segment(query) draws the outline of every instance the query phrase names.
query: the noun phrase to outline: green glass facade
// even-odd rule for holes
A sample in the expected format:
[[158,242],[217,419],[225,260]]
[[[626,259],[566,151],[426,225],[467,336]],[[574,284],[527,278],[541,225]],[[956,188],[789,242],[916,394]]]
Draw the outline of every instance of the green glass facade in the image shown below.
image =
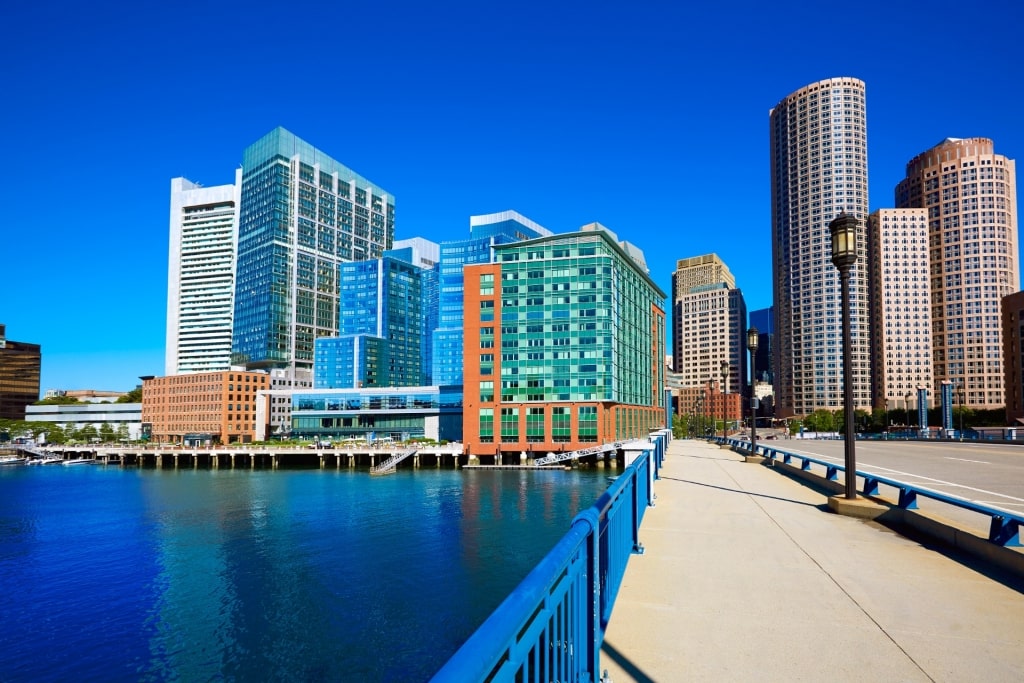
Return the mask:
[[[651,385],[664,386],[664,364],[651,364],[653,344],[664,348],[663,322],[653,311],[663,309],[664,297],[647,275],[639,270],[603,232],[596,231],[554,236],[497,248],[497,262],[501,264],[500,303],[500,402],[608,401],[645,406],[663,404],[663,396],[652,396]],[[482,311],[481,343],[493,343],[486,313]],[[657,340],[652,339],[652,330],[660,326],[663,331]]]
[[312,367],[315,338],[338,334],[338,264],[377,258],[392,245],[394,228],[394,197],[281,127],[276,129],[249,147],[244,153],[240,209],[232,360],[254,368],[290,365]]
[[586,228],[578,232],[544,237],[495,247],[495,263],[467,267],[465,282],[466,317],[464,363],[466,406],[465,436],[470,447],[479,446],[481,454],[570,449],[646,435],[666,423],[664,295],[647,274],[641,255],[602,227]]

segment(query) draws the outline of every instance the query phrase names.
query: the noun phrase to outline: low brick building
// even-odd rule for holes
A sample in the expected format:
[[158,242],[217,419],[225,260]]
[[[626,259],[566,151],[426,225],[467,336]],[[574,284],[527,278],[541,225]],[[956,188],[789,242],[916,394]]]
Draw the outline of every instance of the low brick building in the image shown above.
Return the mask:
[[257,392],[269,389],[269,375],[264,372],[226,371],[185,374],[160,377],[143,377],[142,417],[143,431],[152,441],[164,443],[184,443],[191,445],[242,443],[251,442],[256,432],[256,408]]

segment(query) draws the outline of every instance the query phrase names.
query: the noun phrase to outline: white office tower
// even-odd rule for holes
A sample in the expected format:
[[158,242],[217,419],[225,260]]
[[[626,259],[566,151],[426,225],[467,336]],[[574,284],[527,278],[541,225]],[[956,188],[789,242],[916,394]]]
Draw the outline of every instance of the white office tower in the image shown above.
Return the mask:
[[204,187],[180,177],[171,180],[170,225],[165,375],[230,370],[231,364],[232,326],[234,302],[235,264],[241,172],[239,168],[234,184]]

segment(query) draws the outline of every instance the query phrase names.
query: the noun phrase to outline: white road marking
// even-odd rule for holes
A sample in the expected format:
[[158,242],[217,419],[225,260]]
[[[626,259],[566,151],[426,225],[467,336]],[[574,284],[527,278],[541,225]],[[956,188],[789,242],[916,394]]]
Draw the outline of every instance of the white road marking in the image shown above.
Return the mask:
[[992,464],[987,461],[981,461],[961,458],[947,457],[944,459],[954,460],[972,463],[985,464]]

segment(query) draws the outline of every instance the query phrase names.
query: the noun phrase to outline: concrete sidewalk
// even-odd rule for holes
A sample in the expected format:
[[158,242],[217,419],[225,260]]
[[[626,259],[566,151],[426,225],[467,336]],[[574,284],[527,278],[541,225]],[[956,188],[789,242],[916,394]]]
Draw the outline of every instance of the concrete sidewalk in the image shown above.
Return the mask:
[[741,455],[701,441],[677,440],[670,444],[659,482],[655,482],[656,506],[647,511],[639,536],[647,552],[631,557],[602,648],[601,664],[613,683],[695,681],[1024,681],[1024,594],[1020,581],[953,558],[942,548],[926,547],[874,523],[829,513],[825,495],[764,465],[743,463]]

